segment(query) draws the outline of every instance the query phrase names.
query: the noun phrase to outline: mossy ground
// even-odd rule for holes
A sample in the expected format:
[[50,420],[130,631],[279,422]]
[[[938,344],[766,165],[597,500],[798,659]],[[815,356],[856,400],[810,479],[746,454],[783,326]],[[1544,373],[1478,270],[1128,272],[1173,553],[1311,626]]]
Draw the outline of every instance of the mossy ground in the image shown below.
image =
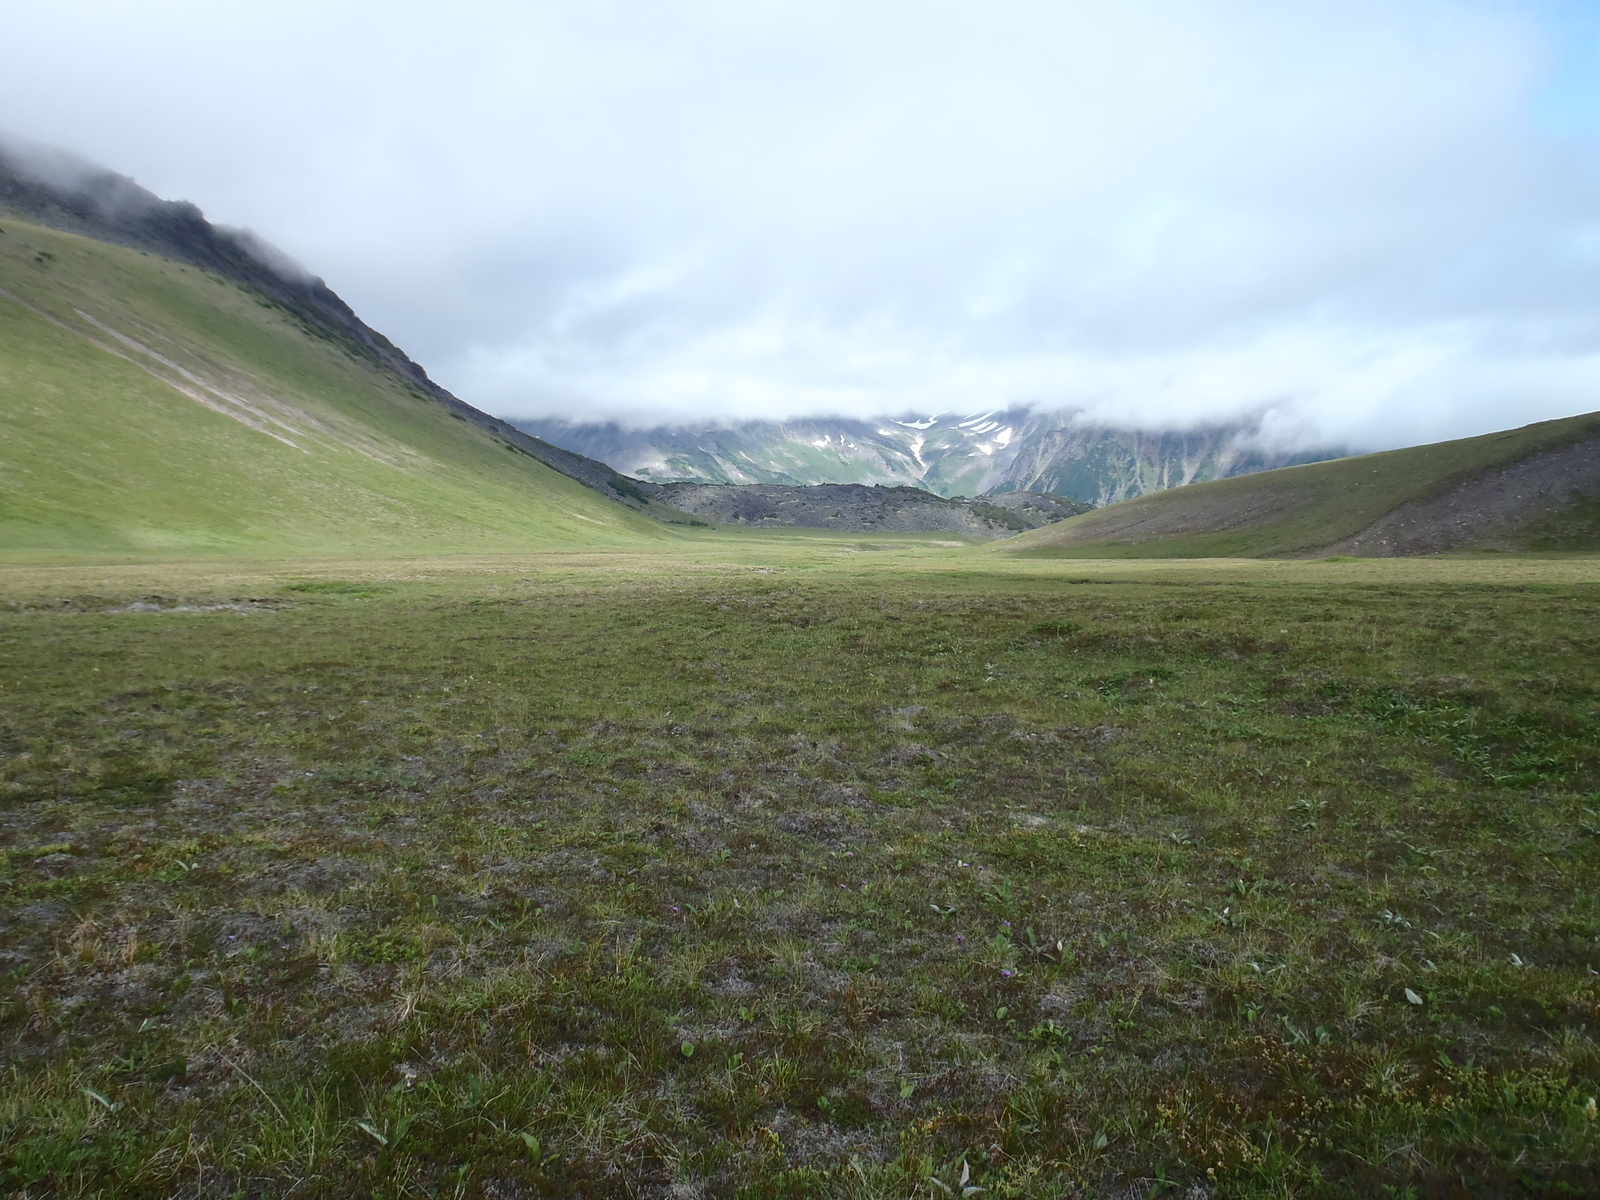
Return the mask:
[[0,1189],[30,1196],[942,1196],[981,1186],[988,1196],[1583,1195],[1599,1186],[1600,574],[1593,559],[1297,564],[1006,564],[917,541],[705,537],[678,555],[8,570],[0,580],[4,780],[0,798]]

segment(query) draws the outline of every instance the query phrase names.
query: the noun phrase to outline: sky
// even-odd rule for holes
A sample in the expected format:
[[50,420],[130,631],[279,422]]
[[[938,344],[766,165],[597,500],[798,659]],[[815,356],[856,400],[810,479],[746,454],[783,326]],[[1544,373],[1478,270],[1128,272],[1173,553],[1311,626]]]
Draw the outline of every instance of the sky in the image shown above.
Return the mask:
[[0,128],[88,156],[166,197],[194,200],[214,222],[250,228],[305,264],[463,399],[502,416],[656,423],[1035,407],[1078,410],[1103,423],[1178,426],[1251,417],[1278,443],[1371,449],[1459,436],[1600,409],[1600,5],[1590,0],[850,0],[615,0],[427,3],[0,1],[9,46],[0,80]]

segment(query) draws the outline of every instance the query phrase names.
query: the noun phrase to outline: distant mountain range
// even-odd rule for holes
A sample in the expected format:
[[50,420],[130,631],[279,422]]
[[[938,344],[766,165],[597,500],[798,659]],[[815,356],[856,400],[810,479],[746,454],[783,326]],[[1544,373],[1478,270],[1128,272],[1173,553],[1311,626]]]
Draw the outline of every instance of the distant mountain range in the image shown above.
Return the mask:
[[1031,491],[1060,495],[1099,506],[1182,485],[1337,457],[1337,449],[1291,454],[1268,451],[1255,444],[1256,428],[1242,423],[1202,426],[1176,431],[1121,429],[1082,423],[1077,414],[1016,408],[1002,411],[864,420],[832,418],[668,426],[635,430],[612,423],[579,423],[555,419],[515,421],[522,429],[547,442],[604,462],[626,475],[650,481],[800,485],[826,483],[913,485],[949,498]]

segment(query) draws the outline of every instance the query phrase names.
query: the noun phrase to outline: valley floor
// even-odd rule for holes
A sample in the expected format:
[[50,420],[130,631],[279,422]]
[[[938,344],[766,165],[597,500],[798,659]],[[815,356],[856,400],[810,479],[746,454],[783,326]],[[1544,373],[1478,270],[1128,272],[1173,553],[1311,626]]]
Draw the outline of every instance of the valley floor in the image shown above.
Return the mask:
[[1013,560],[933,538],[754,533],[692,536],[673,552],[390,559],[35,565],[0,568],[0,1192],[38,1196],[945,1196],[982,1186],[987,1197],[1595,1194],[1600,1178],[1600,559],[1503,557],[1327,562]]

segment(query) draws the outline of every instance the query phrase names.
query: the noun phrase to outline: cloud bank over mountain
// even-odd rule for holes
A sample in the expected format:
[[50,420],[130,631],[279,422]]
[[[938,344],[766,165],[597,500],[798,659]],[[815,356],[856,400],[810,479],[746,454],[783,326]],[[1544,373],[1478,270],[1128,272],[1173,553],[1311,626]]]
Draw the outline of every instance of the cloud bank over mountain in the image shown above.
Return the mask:
[[1453,436],[1596,408],[1600,390],[1600,94],[1600,27],[1581,4],[1410,0],[1133,0],[1116,6],[1053,0],[839,3],[600,0],[586,5],[286,3],[253,9],[63,1],[10,15],[14,53],[0,82],[0,125],[89,155],[161,194],[196,199],[213,220],[250,227],[322,276],[457,393],[502,415],[636,423],[1068,407],[1097,422],[1176,427],[1248,418],[1268,445],[1372,448]]
[[521,428],[548,442],[606,462],[628,475],[657,482],[684,481],[712,484],[857,484],[919,487],[945,497],[972,497],[1021,492],[1051,493],[1098,506],[1177,486],[1336,456],[1336,448],[1295,454],[1263,450],[1256,428],[1246,423],[1200,426],[1181,431],[1086,425],[1069,412],[1040,413],[1017,409],[905,419],[859,420],[823,417],[633,429],[609,422],[578,423],[562,420],[524,420]]

